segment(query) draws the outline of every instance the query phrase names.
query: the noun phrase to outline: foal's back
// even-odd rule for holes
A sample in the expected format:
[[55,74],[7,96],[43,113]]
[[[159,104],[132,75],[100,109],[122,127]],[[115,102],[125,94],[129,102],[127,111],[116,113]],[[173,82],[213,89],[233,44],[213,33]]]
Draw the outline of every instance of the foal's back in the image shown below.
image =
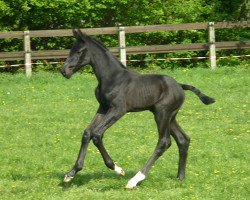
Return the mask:
[[180,86],[174,79],[170,77],[165,75],[151,74],[141,75],[133,76],[127,86],[125,92],[128,111],[135,111],[142,110],[151,109],[161,104],[163,107],[177,105],[178,108],[181,105],[184,99],[184,94],[183,90]]

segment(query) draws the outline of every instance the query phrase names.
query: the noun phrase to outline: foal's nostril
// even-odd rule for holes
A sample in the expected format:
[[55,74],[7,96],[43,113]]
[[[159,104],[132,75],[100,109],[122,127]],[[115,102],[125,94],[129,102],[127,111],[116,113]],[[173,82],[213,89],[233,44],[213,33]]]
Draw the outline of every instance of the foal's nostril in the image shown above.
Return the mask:
[[72,73],[67,72],[65,71],[67,70],[63,69],[62,68],[61,73],[65,78],[69,79],[71,77]]

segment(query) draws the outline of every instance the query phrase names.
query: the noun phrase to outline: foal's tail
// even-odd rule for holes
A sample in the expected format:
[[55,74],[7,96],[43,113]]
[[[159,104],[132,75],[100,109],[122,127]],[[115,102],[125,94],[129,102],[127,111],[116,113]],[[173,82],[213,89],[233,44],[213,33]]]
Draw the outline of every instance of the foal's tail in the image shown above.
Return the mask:
[[195,93],[200,99],[204,104],[208,105],[214,103],[215,101],[214,99],[204,94],[198,89],[193,86],[184,84],[180,84],[184,91],[185,90],[189,90]]

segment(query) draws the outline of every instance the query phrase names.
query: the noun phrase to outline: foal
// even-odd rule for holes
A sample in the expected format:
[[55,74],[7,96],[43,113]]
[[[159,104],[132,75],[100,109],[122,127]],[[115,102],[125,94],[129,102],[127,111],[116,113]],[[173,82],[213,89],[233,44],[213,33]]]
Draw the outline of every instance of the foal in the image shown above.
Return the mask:
[[107,167],[113,170],[117,173],[121,175],[125,174],[122,168],[116,165],[109,155],[105,148],[102,140],[104,132],[123,116],[128,112],[133,112],[145,110],[151,111],[154,115],[159,134],[158,142],[153,154],[142,168],[133,178],[128,181],[126,188],[134,188],[138,182],[144,180],[150,169],[155,162],[171,144],[171,135],[177,143],[179,150],[179,162],[177,178],[181,180],[185,178],[185,172],[187,155],[190,139],[183,131],[178,124],[176,120],[176,115],[180,108],[184,100],[184,90],[190,90],[196,94],[204,104],[210,104],[216,101],[200,92],[197,88],[189,85],[180,84],[170,77],[165,75],[156,75],[152,74],[146,75],[141,75],[125,68],[101,43],[78,30],[72,30],[77,41],[73,46],[67,59],[61,70],[64,77],[69,78],[79,69],[87,64],[91,65],[98,81],[98,85],[95,91],[96,97],[99,103],[99,108],[91,123],[85,130],[82,137],[82,141],[80,151],[74,167],[65,176],[64,181],[69,182],[75,175],[79,171],[83,168],[84,160],[89,142],[92,140],[94,144],[100,152]]

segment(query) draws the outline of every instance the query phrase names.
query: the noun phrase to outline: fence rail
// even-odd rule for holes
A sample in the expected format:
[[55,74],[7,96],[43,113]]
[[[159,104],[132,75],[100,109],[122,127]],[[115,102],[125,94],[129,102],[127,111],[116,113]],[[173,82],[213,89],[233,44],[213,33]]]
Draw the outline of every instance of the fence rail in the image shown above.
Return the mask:
[[[158,45],[144,46],[126,47],[126,53],[127,55],[136,54],[159,53],[173,52],[182,51],[208,51],[209,49],[209,44],[207,43],[196,43],[192,44],[186,44],[164,45]],[[69,53],[69,49],[65,49],[67,50],[51,50],[37,51],[33,51],[31,52],[33,61],[34,60],[58,58],[67,58],[67,57]],[[250,41],[231,41],[227,42],[215,42],[215,45],[217,50],[234,49],[245,49],[250,47]],[[1,52],[0,55],[0,60],[6,60],[10,61],[21,60],[25,60],[24,55],[24,51],[19,51],[21,52]],[[114,54],[119,56],[119,49],[116,47],[112,47],[108,49]]]
[[[86,28],[81,30],[90,35],[118,34],[119,43],[119,47],[112,47],[108,48],[116,55],[119,55],[122,63],[126,66],[126,54],[136,54],[159,53],[183,51],[210,51],[210,62],[213,69],[216,67],[216,50],[229,49],[243,49],[250,48],[250,41],[239,41],[217,42],[215,40],[215,29],[236,28],[245,28],[250,27],[250,20],[247,21],[233,22],[225,22],[193,23],[164,25],[135,26],[114,27],[96,28]],[[31,76],[31,60],[44,59],[65,58],[68,56],[69,50],[54,50],[32,51],[30,39],[33,37],[67,37],[72,36],[72,29],[62,29],[60,30],[36,30],[24,31],[4,32],[0,32],[0,39],[12,38],[24,39],[24,51],[16,52],[0,52],[0,60],[4,61],[25,60],[26,76]],[[125,35],[129,33],[157,32],[162,31],[179,31],[182,30],[208,30],[209,36],[207,43],[176,44],[170,45],[159,45],[126,47]]]

